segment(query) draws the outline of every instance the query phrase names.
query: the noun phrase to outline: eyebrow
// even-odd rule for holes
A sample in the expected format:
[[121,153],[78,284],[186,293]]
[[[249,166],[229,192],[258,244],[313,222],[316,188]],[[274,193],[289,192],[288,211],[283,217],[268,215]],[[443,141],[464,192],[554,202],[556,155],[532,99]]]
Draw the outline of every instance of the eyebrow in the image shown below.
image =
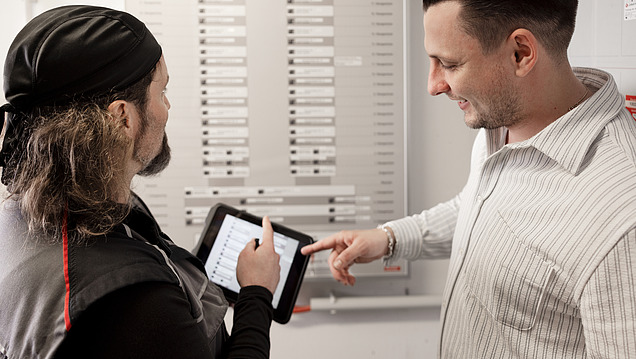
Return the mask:
[[434,55],[429,55],[428,54],[429,58],[438,60],[447,61],[451,61],[447,59],[442,56]]
[[443,56],[435,55],[429,55],[429,58],[432,59],[436,60],[439,62],[449,64],[460,64],[463,62],[460,60],[455,60],[447,58]]

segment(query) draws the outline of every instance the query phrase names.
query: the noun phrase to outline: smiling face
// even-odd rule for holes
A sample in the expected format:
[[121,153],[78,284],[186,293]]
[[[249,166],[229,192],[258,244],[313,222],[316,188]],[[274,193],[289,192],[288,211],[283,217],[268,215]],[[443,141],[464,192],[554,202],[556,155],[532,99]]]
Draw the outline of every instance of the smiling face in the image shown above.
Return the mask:
[[461,7],[457,1],[447,1],[435,5],[429,8],[424,16],[425,46],[430,59],[430,67],[428,83],[428,91],[432,95],[446,94],[450,99],[458,102],[460,108],[464,111],[466,124],[472,128],[495,128],[518,124],[521,120],[521,98],[515,86],[514,72],[507,67],[506,47],[502,46],[488,54],[484,55],[478,40],[465,32],[461,27],[459,18]]

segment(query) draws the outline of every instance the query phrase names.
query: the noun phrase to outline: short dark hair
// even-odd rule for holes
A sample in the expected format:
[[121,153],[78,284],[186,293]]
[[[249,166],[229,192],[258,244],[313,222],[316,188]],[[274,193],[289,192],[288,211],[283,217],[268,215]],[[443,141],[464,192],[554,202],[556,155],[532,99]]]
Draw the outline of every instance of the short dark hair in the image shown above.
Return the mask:
[[465,32],[479,41],[484,54],[488,54],[498,48],[505,39],[516,29],[524,28],[532,32],[539,41],[555,59],[565,59],[567,55],[567,50],[574,31],[578,0],[423,0],[424,12],[433,5],[447,1],[457,1],[462,8],[460,13],[461,25]]

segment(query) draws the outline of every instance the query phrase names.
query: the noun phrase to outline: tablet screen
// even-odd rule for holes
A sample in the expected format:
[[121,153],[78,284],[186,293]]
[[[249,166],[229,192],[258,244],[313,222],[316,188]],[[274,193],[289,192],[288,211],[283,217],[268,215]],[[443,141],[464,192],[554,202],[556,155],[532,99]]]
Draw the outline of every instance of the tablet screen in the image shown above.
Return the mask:
[[[226,298],[233,303],[237,301],[240,288],[236,275],[236,267],[239,255],[249,240],[262,237],[263,231],[261,225],[262,219],[247,212],[219,202],[209,212],[200,240],[194,252],[203,263],[208,276],[213,283],[221,287]],[[279,264],[281,269],[279,282],[273,294],[272,305],[274,309],[274,320],[284,325],[291,317],[309,259],[299,251],[303,246],[313,243],[313,239],[307,235],[272,221],[275,250],[280,258]]]
[[[237,293],[241,290],[236,276],[236,267],[239,254],[243,249],[248,241],[262,237],[263,230],[261,226],[226,213],[222,222],[215,241],[205,264],[206,271],[212,282]],[[274,239],[275,251],[280,255],[280,280],[273,296],[272,304],[275,309],[277,308],[298,247],[299,241],[275,232]]]

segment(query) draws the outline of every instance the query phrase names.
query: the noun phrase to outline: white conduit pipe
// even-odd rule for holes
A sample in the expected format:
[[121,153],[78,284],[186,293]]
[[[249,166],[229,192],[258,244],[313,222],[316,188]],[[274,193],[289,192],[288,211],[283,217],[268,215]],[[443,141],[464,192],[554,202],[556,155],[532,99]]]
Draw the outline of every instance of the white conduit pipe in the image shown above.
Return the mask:
[[332,295],[328,298],[310,298],[310,305],[311,311],[330,311],[334,315],[336,311],[343,310],[370,310],[393,309],[425,308],[441,306],[442,298],[440,295],[419,295],[397,296],[356,297],[344,297],[338,298]]

